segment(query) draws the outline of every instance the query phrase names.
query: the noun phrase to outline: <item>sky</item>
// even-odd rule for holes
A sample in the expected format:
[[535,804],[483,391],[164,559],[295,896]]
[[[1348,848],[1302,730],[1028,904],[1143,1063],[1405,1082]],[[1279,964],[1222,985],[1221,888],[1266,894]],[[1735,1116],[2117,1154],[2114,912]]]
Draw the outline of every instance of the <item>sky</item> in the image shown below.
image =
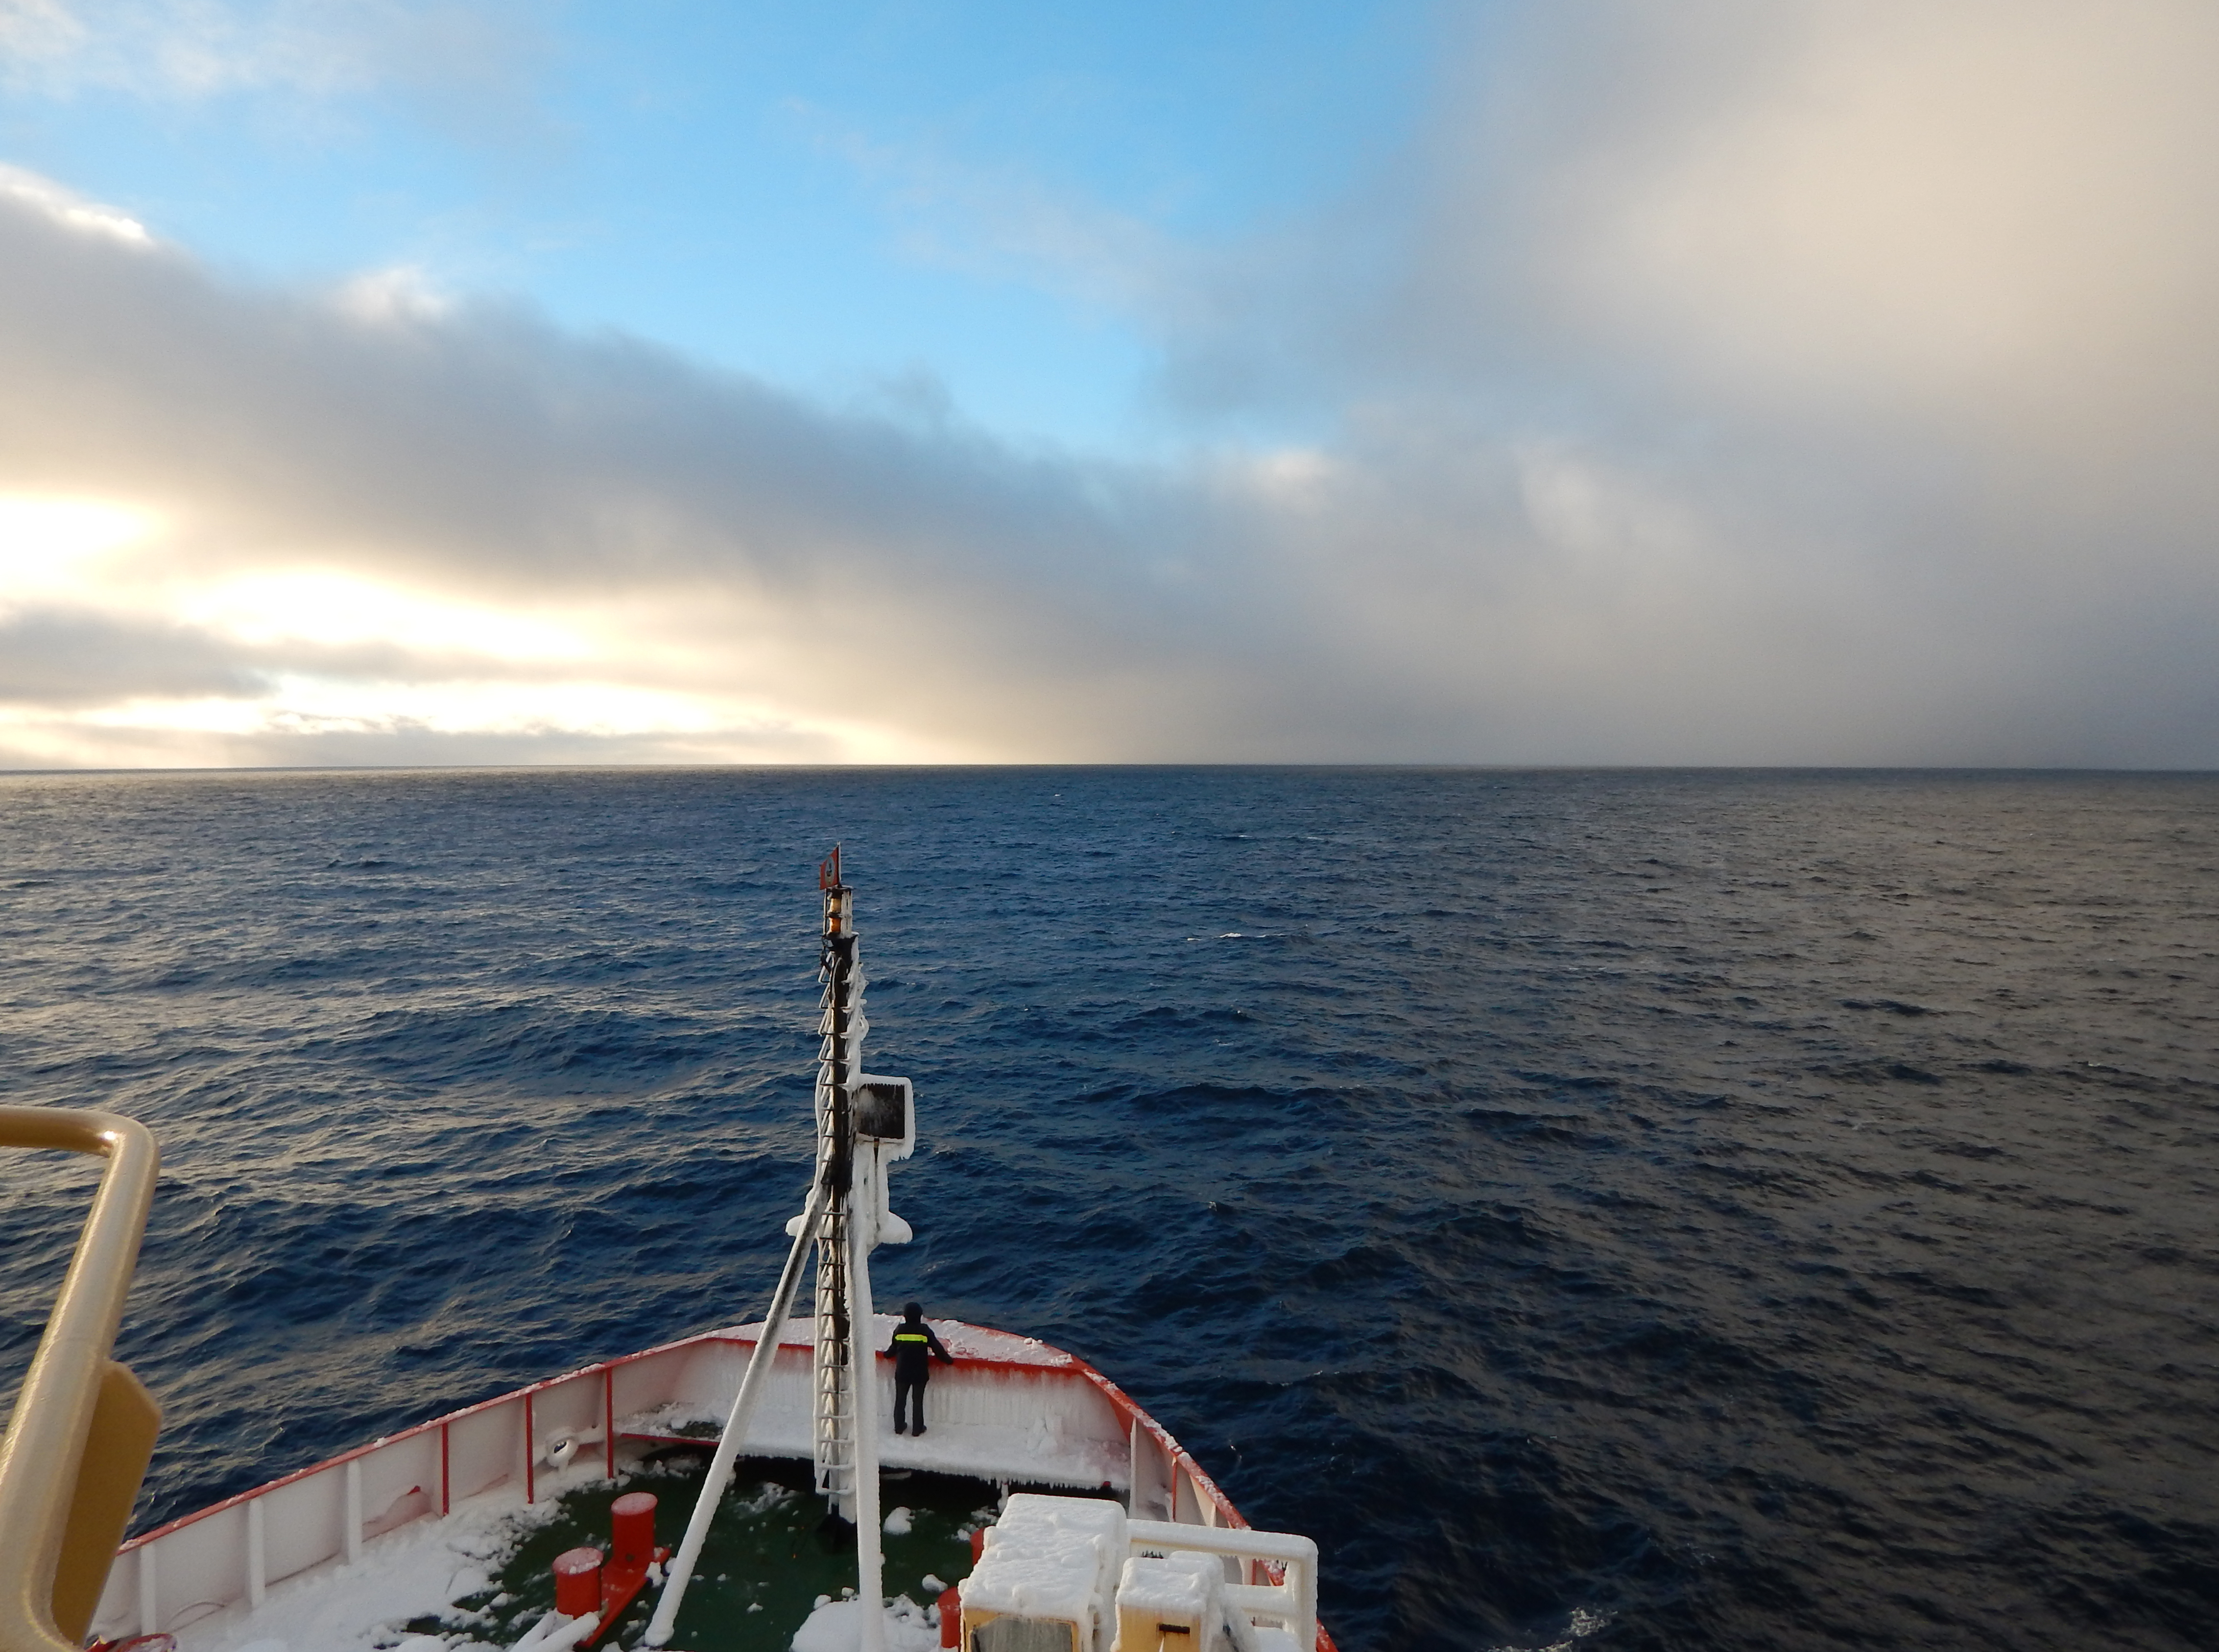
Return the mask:
[[1387,0],[1172,6],[560,4],[547,0],[0,0],[0,767],[457,763],[1236,761],[2219,767],[2219,11],[2203,0]]

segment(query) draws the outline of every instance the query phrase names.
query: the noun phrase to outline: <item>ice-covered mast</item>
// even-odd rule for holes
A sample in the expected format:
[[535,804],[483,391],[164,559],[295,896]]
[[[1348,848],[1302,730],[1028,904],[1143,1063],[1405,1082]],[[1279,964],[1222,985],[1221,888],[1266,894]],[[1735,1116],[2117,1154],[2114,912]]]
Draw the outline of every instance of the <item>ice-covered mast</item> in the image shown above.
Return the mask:
[[[819,872],[824,909],[820,977],[824,982],[816,1104],[820,1177],[833,1192],[815,1233],[817,1251],[814,1369],[814,1450],[817,1486],[836,1517],[853,1524],[858,1544],[859,1599],[873,1603],[881,1599],[877,1427],[879,1401],[868,1254],[882,1240],[905,1244],[912,1232],[887,1206],[886,1165],[913,1151],[910,1081],[862,1073],[864,978],[853,912],[853,892],[842,879],[838,847]],[[876,1613],[866,1610],[863,1646],[875,1652],[880,1627]],[[789,1231],[806,1233],[805,1219],[792,1225]]]
[[667,1645],[706,1531],[722,1497],[798,1287],[801,1265],[812,1244],[817,1253],[813,1369],[817,1485],[830,1501],[832,1516],[853,1525],[857,1542],[861,1652],[883,1652],[882,1570],[876,1428],[880,1409],[867,1256],[879,1242],[908,1243],[912,1230],[887,1207],[886,1168],[915,1149],[913,1095],[909,1079],[865,1074],[861,1070],[864,985],[851,889],[843,882],[838,847],[818,870],[824,910],[819,975],[824,984],[815,1107],[818,1153],[807,1207],[786,1229],[794,1240],[687,1529],[644,1640],[650,1647]]

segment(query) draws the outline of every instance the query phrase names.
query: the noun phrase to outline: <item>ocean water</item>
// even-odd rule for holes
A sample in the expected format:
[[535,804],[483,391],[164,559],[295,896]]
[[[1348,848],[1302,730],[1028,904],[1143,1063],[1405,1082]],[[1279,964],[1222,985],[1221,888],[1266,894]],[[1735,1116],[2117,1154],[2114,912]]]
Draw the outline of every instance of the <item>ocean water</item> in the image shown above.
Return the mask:
[[[923,1147],[896,1183],[917,1242],[880,1253],[878,1295],[1038,1335],[1091,1358],[1175,1431],[1256,1522],[1320,1540],[1325,1618],[1346,1649],[2196,1647],[2219,1645],[2219,779],[2195,776],[1071,769],[980,771],[279,773],[0,778],[0,1097],[127,1110],[155,1128],[167,1166],[121,1348],[169,1407],[141,1526],[527,1379],[758,1313],[807,1173],[818,856],[843,841],[871,976],[872,1066],[916,1078]],[[0,1381],[20,1375],[82,1203],[84,1175],[20,1158],[0,1170]]]

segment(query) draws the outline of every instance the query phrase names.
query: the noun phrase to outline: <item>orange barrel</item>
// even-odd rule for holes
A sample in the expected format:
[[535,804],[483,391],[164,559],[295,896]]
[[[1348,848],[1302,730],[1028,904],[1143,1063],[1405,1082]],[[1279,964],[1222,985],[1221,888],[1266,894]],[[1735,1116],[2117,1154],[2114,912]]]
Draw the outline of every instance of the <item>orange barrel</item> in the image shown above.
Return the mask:
[[651,1493],[634,1492],[618,1497],[612,1506],[612,1548],[609,1563],[619,1572],[642,1573],[653,1562],[655,1548],[655,1512],[658,1500]]
[[961,1632],[960,1587],[949,1587],[938,1598],[939,1623],[942,1649],[952,1649],[959,1646]]
[[571,1618],[599,1612],[600,1605],[600,1577],[603,1561],[601,1551],[591,1547],[578,1547],[559,1555],[553,1562],[556,1611]]

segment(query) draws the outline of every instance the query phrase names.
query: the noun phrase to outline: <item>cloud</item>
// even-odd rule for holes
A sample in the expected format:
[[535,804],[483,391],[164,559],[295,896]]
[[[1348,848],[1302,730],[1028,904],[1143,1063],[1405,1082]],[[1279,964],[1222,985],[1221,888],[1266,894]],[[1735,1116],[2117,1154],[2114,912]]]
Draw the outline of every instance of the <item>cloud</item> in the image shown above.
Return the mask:
[[123,698],[252,694],[260,685],[222,641],[179,627],[130,622],[109,614],[31,611],[0,617],[0,704],[57,707],[106,705]]
[[0,191],[0,495],[127,508],[152,527],[78,556],[66,581],[2,590],[25,650],[0,739],[22,761],[382,761],[499,753],[552,759],[1220,759],[1632,762],[2219,763],[2219,463],[2215,445],[2219,114],[2195,80],[2219,29],[2197,4],[1966,0],[1570,0],[1497,9],[1454,41],[1424,137],[1358,196],[1207,255],[1025,187],[910,180],[903,208],[985,257],[1060,261],[1160,342],[1165,398],[1207,431],[1220,413],[1294,412],[1332,436],[1296,450],[1211,444],[1153,465],[1016,449],[943,413],[922,421],[832,409],[617,335],[563,332],[518,305],[426,292],[403,271],[321,293],[229,283],[174,247],[102,231],[99,210],[49,185]]
[[1138,214],[1117,210],[1054,183],[1028,165],[1005,160],[979,164],[929,141],[887,142],[814,106],[793,100],[784,109],[790,126],[817,152],[842,162],[873,193],[895,227],[903,254],[917,262],[992,280],[1026,283],[1092,310],[1161,318],[1178,310],[1209,266],[1211,252],[1184,243]]
[[1400,500],[1437,519],[1395,543],[1445,539],[1489,520],[1472,484],[1510,465],[1527,508],[1495,518],[1498,549],[1529,533],[1549,550],[1530,571],[1554,591],[1526,611],[1557,624],[1588,603],[1619,600],[1614,621],[1582,628],[1606,680],[1643,674],[1694,717],[1747,730],[1741,749],[1777,754],[1796,743],[1700,686],[1724,667],[1748,695],[1791,706],[1808,751],[1965,761],[2212,761],[2213,675],[2186,638],[2214,618],[2219,324],[2206,296],[2219,285],[2219,115],[2197,71],[2219,46],[2219,13],[2170,0],[2089,9],[2061,1],[1578,0],[1489,11],[1450,58],[1424,141],[1364,191],[1221,282],[1202,325],[1165,319],[1166,394],[1197,411],[1334,404]]
[[103,234],[127,243],[146,244],[151,239],[144,226],[124,214],[82,200],[43,177],[13,166],[0,165],[0,195],[73,229]]
[[347,105],[380,97],[398,98],[451,137],[507,146],[521,136],[544,142],[552,128],[534,102],[534,78],[548,57],[546,0],[0,0],[0,89],[51,100],[115,95],[184,109],[242,99],[265,100],[279,111],[289,145],[328,139],[345,131]]
[[[2207,203],[2219,160],[2219,120],[2194,68],[2219,48],[2219,13],[2177,0],[2131,0],[2097,15],[2067,0],[1952,0],[1942,5],[1812,0],[1786,7],[1723,0],[1668,8],[1617,1],[1551,9],[1526,49],[1582,90],[1512,115],[1516,144],[1482,116],[1436,152],[1435,196],[1401,314],[1429,357],[1458,339],[1465,362],[1537,346],[1553,366],[1569,356],[1620,381],[1638,373],[1668,395],[1770,418],[1872,420],[1914,440],[1973,437],[1994,450],[2027,449],[2114,466],[2104,432],[2123,418],[2140,423],[2136,445],[2211,407],[2215,327],[2202,300],[2219,267],[2219,218]],[[1482,76],[1482,106],[1521,101]],[[1506,177],[1502,154],[1514,146],[1523,163]]]
[[[1192,518],[1194,506],[1140,475],[1011,454],[957,426],[927,434],[890,422],[831,415],[741,377],[707,374],[632,340],[568,337],[513,307],[364,305],[353,291],[324,295],[232,288],[165,245],[119,246],[43,196],[0,211],[0,444],[10,494],[116,500],[162,525],[77,577],[72,599],[133,607],[140,624],[194,612],[260,668],[283,641],[322,644],[382,608],[382,633],[402,646],[476,647],[476,681],[500,680],[520,632],[575,639],[575,680],[685,690],[703,704],[770,707],[739,726],[740,745],[785,718],[833,754],[999,755],[1045,748],[1059,703],[1083,738],[1116,738],[1116,701],[1164,699],[1191,665],[1166,639],[1191,626],[1136,563],[1150,514]],[[437,681],[464,680],[451,656],[436,662]]]

